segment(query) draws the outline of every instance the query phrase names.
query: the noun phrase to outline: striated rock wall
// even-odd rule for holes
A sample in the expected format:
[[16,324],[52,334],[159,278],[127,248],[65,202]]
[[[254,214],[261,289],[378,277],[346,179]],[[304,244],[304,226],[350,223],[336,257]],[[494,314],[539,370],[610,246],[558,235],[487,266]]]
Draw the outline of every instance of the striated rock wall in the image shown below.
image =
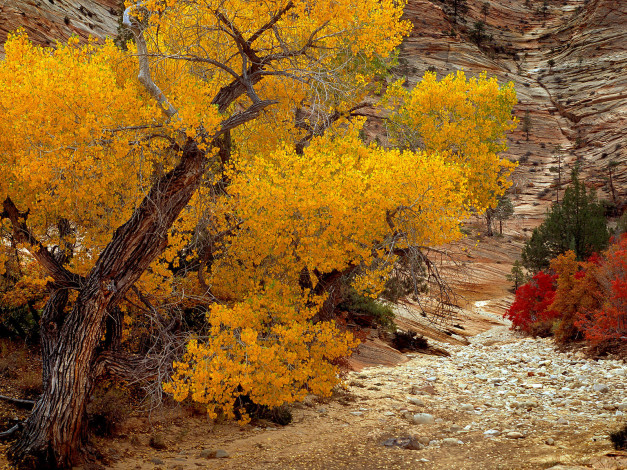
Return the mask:
[[[528,141],[520,127],[509,138],[509,157],[520,161],[520,167],[515,171],[513,192],[517,215],[534,217],[543,215],[548,205],[556,198],[558,176],[555,166],[565,166],[561,173],[562,187],[569,178],[570,170],[578,161],[588,185],[598,188],[601,197],[624,204],[627,194],[627,3],[610,0],[549,0],[546,13],[538,9],[539,2],[532,2],[529,9],[522,0],[468,0],[469,10],[457,25],[453,22],[445,2],[438,0],[409,0],[405,15],[414,25],[411,35],[403,44],[397,74],[406,77],[410,86],[416,83],[428,68],[442,75],[461,69],[473,75],[485,70],[502,82],[513,81],[520,99],[515,112],[521,120],[527,110],[531,119],[531,128]],[[470,37],[478,21],[485,22],[484,38],[478,43]],[[610,188],[608,164],[613,161],[614,197]],[[487,13],[481,10],[486,2],[488,6]]]
[[115,36],[117,32],[119,13],[123,4],[122,0],[46,0],[0,0],[0,56],[3,52],[2,45],[5,41],[8,33],[23,27],[35,43],[46,46],[53,45],[56,40],[67,40],[73,33],[85,41],[90,35],[99,38],[107,36]]
[[592,183],[607,192],[608,164],[613,161],[617,163],[615,184],[619,189],[617,196],[625,203],[627,181],[627,3],[605,0],[595,0],[585,5],[579,15],[555,33],[555,44],[547,55],[556,63],[551,73],[545,72],[542,77],[542,82],[561,115],[569,120],[570,140],[575,142],[575,155],[583,162]]

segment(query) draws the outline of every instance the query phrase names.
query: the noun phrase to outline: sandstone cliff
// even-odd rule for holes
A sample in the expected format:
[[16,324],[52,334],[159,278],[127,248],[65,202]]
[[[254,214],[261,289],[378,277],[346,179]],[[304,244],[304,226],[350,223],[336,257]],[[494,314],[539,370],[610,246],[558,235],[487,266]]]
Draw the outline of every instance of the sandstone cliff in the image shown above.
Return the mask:
[[[410,85],[416,82],[428,68],[442,75],[461,69],[473,74],[486,70],[503,82],[511,81],[515,83],[520,103],[515,110],[521,120],[527,110],[532,121],[528,141],[520,126],[511,136],[509,156],[521,162],[514,176],[514,194],[517,215],[540,216],[556,196],[558,175],[554,167],[565,165],[562,175],[562,183],[569,178],[570,169],[578,161],[589,185],[599,188],[600,196],[612,200],[608,166],[613,160],[612,177],[616,202],[624,204],[627,193],[627,51],[627,3],[610,0],[549,0],[546,12],[539,7],[543,2],[531,2],[528,8],[522,0],[468,0],[469,11],[457,22],[453,20],[446,0],[410,0],[405,15],[414,25],[411,35],[403,44],[398,74],[406,76]],[[486,22],[478,40],[475,23]]]
[[91,36],[102,38],[106,36],[115,36],[117,31],[119,12],[123,1],[117,0],[0,0],[0,55],[2,51],[2,46],[8,33],[21,27],[25,29],[31,39],[36,43],[47,46],[53,45],[55,41],[68,39],[74,33],[84,40]]

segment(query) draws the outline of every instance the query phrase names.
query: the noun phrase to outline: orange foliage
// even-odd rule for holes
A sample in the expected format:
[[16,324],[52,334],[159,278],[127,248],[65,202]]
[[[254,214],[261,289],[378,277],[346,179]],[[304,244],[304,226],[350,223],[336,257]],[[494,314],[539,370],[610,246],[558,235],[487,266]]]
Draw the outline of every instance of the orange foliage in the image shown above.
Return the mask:
[[576,325],[584,331],[585,339],[593,345],[597,346],[603,343],[627,344],[627,234],[623,234],[620,239],[613,244],[604,252],[596,275],[600,301],[600,306],[591,312],[583,312]]
[[560,313],[554,332],[556,342],[565,343],[583,338],[582,332],[577,325],[577,320],[580,316],[592,311],[598,307],[601,299],[597,277],[597,265],[592,261],[580,262],[576,260],[576,256],[572,250],[552,260],[550,264],[551,268],[557,275],[557,288],[554,300],[550,308]]

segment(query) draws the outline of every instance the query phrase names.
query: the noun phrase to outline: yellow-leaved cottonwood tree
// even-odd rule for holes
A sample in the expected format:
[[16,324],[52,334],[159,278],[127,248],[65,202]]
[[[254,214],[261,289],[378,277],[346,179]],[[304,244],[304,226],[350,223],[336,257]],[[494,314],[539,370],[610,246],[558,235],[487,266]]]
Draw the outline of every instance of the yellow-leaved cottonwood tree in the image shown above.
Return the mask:
[[[176,292],[182,302],[206,308],[208,335],[190,340],[165,389],[181,400],[187,397],[207,405],[209,413],[231,412],[237,399],[245,394],[258,404],[273,406],[297,400],[308,390],[325,394],[338,382],[335,360],[350,353],[356,341],[323,315],[334,279],[349,272],[355,289],[376,298],[398,256],[413,247],[432,246],[459,238],[461,221],[473,210],[485,210],[504,189],[511,166],[496,155],[512,122],[513,90],[482,78],[473,83],[485,91],[458,96],[465,113],[458,127],[466,139],[447,144],[443,125],[408,124],[435,137],[437,144],[399,150],[364,144],[359,136],[363,121],[357,116],[363,99],[373,90],[374,77],[384,73],[409,26],[401,19],[403,3],[391,0],[265,0],[149,0],[126,8],[124,22],[136,39],[122,52],[113,43],[80,45],[75,38],[50,50],[33,46],[22,31],[12,34],[5,45],[6,57],[0,64],[0,190],[3,199],[0,268],[18,260],[25,268],[25,288],[2,300],[18,304],[34,292],[47,296],[41,315],[43,390],[9,455],[17,464],[34,468],[67,468],[80,459],[86,436],[85,406],[98,379],[104,375],[127,379],[158,374],[150,356],[132,356],[122,347],[126,314],[139,303],[149,312]],[[398,103],[397,113],[420,111]]]

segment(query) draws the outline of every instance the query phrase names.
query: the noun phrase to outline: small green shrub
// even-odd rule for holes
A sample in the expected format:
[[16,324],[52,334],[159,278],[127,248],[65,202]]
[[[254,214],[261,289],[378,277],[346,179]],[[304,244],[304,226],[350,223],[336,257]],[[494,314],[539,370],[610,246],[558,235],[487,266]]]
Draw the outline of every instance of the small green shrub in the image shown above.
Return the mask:
[[339,309],[347,311],[351,319],[360,326],[368,327],[379,326],[388,330],[395,330],[394,320],[395,316],[393,311],[389,306],[382,304],[371,298],[360,295],[355,290],[351,288],[348,292],[346,299],[338,306]]

